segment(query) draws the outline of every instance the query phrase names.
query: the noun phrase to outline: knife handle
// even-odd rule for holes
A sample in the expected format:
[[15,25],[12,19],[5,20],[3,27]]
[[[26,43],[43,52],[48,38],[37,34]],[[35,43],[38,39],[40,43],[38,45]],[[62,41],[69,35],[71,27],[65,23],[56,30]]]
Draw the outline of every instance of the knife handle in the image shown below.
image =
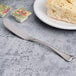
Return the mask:
[[52,49],[52,51],[59,55],[61,57],[65,60],[69,62],[73,60],[73,56],[65,53],[58,50],[54,47],[47,43],[41,40],[31,37],[29,37],[29,40],[33,41],[37,43],[39,43],[48,47]]

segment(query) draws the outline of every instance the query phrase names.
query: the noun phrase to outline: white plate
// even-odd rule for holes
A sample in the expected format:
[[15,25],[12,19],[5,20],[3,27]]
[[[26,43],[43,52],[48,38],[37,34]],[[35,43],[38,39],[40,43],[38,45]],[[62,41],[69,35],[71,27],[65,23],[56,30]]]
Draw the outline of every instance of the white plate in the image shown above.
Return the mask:
[[61,29],[72,30],[76,30],[76,24],[72,24],[60,21],[55,20],[47,16],[46,11],[46,7],[45,6],[46,0],[36,0],[34,4],[34,11],[37,17],[44,22],[49,25],[53,27],[60,28]]

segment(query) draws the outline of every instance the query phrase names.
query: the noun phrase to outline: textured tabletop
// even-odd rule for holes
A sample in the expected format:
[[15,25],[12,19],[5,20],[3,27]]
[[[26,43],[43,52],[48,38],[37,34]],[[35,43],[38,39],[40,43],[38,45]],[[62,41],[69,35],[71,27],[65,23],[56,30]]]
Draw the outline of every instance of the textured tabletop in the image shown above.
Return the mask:
[[[72,62],[66,62],[61,58],[53,52],[52,51],[52,50],[42,45],[31,42],[24,40],[21,39],[16,36],[7,30],[4,26],[2,22],[2,18],[0,18],[0,76],[76,76],[76,62],[75,58]],[[19,7],[24,7],[32,12],[32,14],[25,22],[21,23],[16,22],[16,20],[14,20],[10,15],[10,11],[9,14],[5,17],[7,17],[13,22],[20,28],[25,31],[26,30],[28,34],[29,34],[34,37],[38,38],[46,42],[60,50],[75,56],[76,54],[76,31],[72,31],[60,30],[49,26],[40,21],[35,15],[33,10],[33,6],[34,0],[0,0],[0,3],[6,4],[11,6],[12,8],[11,12],[12,11]]]

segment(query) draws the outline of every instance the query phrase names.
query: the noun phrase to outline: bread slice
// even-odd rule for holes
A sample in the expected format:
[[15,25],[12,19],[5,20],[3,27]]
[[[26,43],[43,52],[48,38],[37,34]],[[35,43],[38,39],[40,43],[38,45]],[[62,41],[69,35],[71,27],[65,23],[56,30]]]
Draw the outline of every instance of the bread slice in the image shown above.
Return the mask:
[[72,23],[76,23],[76,3],[75,5],[76,0],[47,0],[46,6],[47,8],[47,15],[50,17],[60,20]]

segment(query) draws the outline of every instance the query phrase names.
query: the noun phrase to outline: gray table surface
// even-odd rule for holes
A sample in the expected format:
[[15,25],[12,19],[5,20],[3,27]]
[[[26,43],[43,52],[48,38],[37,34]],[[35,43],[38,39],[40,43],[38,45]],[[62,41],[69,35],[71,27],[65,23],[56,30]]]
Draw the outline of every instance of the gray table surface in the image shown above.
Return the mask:
[[[53,52],[52,51],[52,50],[42,45],[27,41],[21,39],[16,36],[8,31],[3,25],[2,20],[2,18],[0,18],[0,76],[76,76],[76,62],[75,58],[72,62],[66,62],[61,58]],[[34,0],[0,0],[0,3],[6,4],[12,6],[12,11],[19,7],[24,7],[32,12],[32,14],[25,22],[21,23],[16,22],[10,15],[10,13],[5,17],[7,17],[13,22],[20,28],[25,31],[26,30],[28,34],[29,34],[35,37],[45,41],[49,43],[53,46],[62,51],[64,51],[70,54],[75,56],[76,54],[76,31],[72,31],[60,30],[49,26],[40,21],[35,15],[33,10],[33,6]]]

